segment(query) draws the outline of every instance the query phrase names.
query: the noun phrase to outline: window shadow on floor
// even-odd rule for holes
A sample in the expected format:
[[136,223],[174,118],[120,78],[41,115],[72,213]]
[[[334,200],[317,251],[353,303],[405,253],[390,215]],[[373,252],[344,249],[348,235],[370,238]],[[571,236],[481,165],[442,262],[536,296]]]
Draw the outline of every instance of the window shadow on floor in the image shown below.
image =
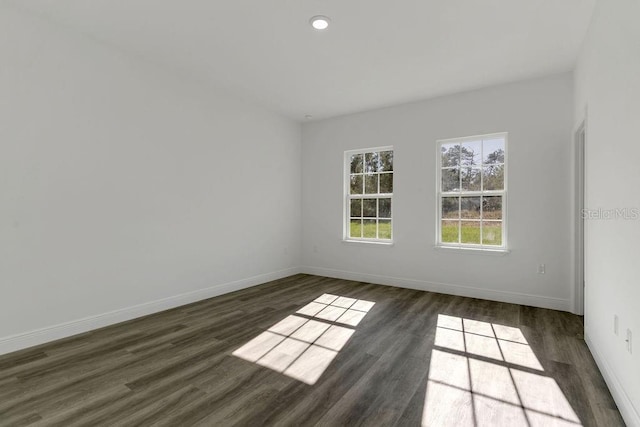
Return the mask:
[[581,421],[554,378],[547,373],[519,328],[482,321],[440,314],[437,323],[434,347],[431,354],[422,419],[423,426],[554,426],[582,426]]
[[347,343],[355,331],[355,327],[360,323],[375,304],[374,302],[330,294],[323,294],[294,313],[288,316],[233,352],[234,356],[273,370],[310,385],[315,384],[329,365]]

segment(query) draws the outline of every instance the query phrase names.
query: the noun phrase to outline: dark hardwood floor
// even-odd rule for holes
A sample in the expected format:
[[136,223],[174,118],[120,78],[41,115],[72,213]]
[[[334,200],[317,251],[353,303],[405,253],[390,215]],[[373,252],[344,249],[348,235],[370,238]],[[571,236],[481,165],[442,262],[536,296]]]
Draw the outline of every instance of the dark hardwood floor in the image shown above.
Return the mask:
[[0,357],[0,425],[118,426],[149,425],[189,426],[194,425],[378,425],[470,425],[517,425],[616,426],[625,424],[582,338],[582,318],[563,312],[307,275],[298,275]]

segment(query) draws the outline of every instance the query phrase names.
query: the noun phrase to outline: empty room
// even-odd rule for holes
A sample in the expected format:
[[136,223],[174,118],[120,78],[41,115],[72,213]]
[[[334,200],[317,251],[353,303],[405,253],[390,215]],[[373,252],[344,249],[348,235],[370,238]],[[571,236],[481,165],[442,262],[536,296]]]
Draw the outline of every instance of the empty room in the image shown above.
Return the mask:
[[640,2],[636,0],[285,0],[0,0],[0,426],[621,426],[640,426],[640,309],[640,274],[637,267],[640,237],[640,137]]

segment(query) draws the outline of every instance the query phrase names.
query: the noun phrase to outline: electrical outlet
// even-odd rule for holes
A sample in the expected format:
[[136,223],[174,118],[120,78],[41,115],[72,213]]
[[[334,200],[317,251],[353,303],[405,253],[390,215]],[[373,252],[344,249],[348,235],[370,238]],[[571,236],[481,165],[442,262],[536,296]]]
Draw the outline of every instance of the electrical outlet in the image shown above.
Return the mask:
[[619,335],[619,320],[618,315],[614,315],[614,333],[615,335]]
[[537,272],[539,274],[545,274],[546,268],[545,264],[539,264]]
[[630,329],[627,329],[627,336],[626,341],[625,339],[627,345],[627,349],[629,353],[632,353],[632,333]]

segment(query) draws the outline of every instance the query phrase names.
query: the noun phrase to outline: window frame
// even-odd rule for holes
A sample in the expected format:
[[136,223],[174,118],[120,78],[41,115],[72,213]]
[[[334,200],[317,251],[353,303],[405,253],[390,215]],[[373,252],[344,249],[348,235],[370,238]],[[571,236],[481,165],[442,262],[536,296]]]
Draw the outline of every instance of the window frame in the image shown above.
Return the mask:
[[[392,183],[395,188],[395,151],[393,146],[382,146],[360,149],[348,150],[344,151],[343,193],[343,241],[348,242],[371,243],[385,245],[392,245],[394,242],[394,202],[393,191],[390,193],[364,193],[360,195],[350,195],[350,188],[351,166],[351,156],[353,155],[387,151],[392,151],[394,154],[394,168],[391,172],[394,177]],[[389,219],[391,232],[391,239],[372,238],[360,237],[350,237],[350,223],[352,218],[350,214],[350,203],[352,199],[373,199],[391,199],[391,210]],[[379,222],[380,218],[376,215],[375,220]],[[379,230],[376,226],[376,233],[379,234]],[[378,179],[378,191],[380,188],[380,184]],[[366,175],[363,171],[363,176]]]
[[[508,132],[496,132],[498,133],[482,134],[472,136],[442,139],[436,141],[436,225],[435,248],[467,250],[485,252],[496,252],[505,253],[509,252],[508,245],[508,142]],[[502,163],[504,171],[504,181],[502,190],[483,190],[482,186],[484,182],[484,173],[482,174],[480,190],[446,192],[442,192],[442,145],[447,144],[462,144],[466,142],[478,141],[504,138],[504,162]],[[491,245],[482,243],[483,232],[482,201],[480,205],[480,244],[472,243],[461,243],[462,234],[459,230],[458,243],[442,241],[442,205],[443,197],[456,195],[461,198],[465,196],[476,197],[502,196],[501,229],[502,245]],[[481,162],[484,162],[484,154],[481,150]],[[483,169],[484,163],[480,163],[479,168]],[[459,218],[459,229],[463,219]],[[460,174],[460,180],[462,180],[462,174]]]

